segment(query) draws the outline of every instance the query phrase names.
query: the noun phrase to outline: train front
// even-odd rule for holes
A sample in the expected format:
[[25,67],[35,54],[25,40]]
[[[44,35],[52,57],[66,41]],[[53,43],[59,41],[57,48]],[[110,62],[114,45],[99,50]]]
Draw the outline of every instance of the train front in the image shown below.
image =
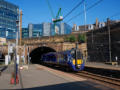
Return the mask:
[[82,53],[81,54],[80,50],[71,50],[71,66],[73,71],[80,71],[84,69],[84,61]]

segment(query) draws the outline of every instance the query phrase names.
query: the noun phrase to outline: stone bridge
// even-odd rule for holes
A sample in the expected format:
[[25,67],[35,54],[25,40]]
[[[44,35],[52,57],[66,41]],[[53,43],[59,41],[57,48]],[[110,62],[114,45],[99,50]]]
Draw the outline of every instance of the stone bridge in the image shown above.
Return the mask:
[[[28,45],[28,43],[21,46],[18,46],[18,55],[23,56],[25,57],[25,61],[27,64],[28,60],[28,56],[30,56],[30,59],[32,63],[38,63],[40,59],[42,54],[50,52],[58,52],[62,51],[69,50],[76,47],[76,43],[61,42],[49,42],[45,43],[41,42],[43,43],[38,43],[36,42],[35,44],[34,40],[32,43],[31,41]],[[4,56],[8,54],[8,46],[1,46],[0,53],[1,51],[3,56],[2,58],[4,58]],[[86,50],[85,46],[86,48],[86,44],[79,44],[78,47],[80,50],[81,48],[84,54]],[[21,57],[20,58],[21,60]]]

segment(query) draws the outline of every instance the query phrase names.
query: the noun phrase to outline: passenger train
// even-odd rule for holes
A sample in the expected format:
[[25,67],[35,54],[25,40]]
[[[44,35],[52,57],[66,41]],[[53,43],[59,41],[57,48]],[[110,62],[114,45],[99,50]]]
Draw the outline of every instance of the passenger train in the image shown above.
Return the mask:
[[[82,52],[81,54],[80,50],[75,51],[77,50],[73,49],[70,49],[72,50],[69,50],[61,52],[52,52],[42,55],[41,61],[45,64],[53,65],[58,66],[64,68],[66,68],[73,71],[80,71],[84,69],[84,62]],[[77,54],[77,58],[76,60],[76,56]]]

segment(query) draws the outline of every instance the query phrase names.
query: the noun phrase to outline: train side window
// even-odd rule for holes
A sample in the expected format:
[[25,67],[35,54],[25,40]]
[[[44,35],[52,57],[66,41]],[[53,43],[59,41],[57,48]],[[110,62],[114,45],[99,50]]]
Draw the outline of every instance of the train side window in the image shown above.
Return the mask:
[[73,54],[75,53],[71,54],[72,58],[75,58],[75,54]]
[[60,54],[57,54],[57,60],[59,63],[60,59]]
[[67,61],[67,54],[64,54],[64,61]]

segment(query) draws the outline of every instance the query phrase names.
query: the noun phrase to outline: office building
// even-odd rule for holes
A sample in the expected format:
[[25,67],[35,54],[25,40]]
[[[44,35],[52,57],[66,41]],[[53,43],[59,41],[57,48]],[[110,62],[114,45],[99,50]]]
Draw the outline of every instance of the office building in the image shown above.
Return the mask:
[[51,34],[51,24],[49,23],[44,23],[42,24],[43,28],[43,32],[42,36],[50,36]]
[[28,27],[29,36],[30,38],[33,37],[38,37],[43,36],[42,32],[43,34],[43,25],[41,24],[29,24]]
[[16,34],[17,30],[16,21],[18,21],[18,15],[19,17],[18,12],[18,6],[15,5],[4,0],[0,0],[0,36],[7,39],[15,39],[16,38]]
[[22,28],[22,38],[28,38],[29,36],[29,32],[28,28]]
[[[65,23],[58,23],[55,25],[51,23],[42,23],[40,24],[29,24],[28,27],[28,32],[29,36],[28,34],[29,37],[27,38],[36,37],[49,36],[60,35],[69,34],[73,31],[72,30],[71,26]],[[24,36],[25,34],[23,33],[27,33],[23,30],[23,32],[22,30],[23,36],[21,37],[26,38],[26,36]]]

